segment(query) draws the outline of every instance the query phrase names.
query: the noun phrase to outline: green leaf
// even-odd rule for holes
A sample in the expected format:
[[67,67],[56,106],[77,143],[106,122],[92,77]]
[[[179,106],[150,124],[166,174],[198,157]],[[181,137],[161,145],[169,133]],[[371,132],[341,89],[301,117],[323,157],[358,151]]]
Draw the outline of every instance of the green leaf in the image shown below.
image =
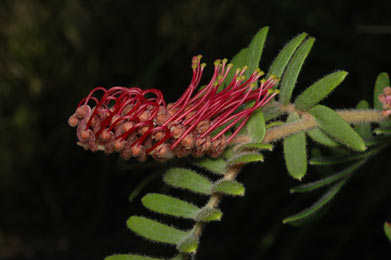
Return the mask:
[[263,162],[264,158],[262,154],[254,152],[243,152],[245,153],[241,153],[234,156],[229,160],[227,161],[228,165],[233,165],[242,163],[244,164],[254,162],[259,162],[259,161]]
[[266,39],[269,28],[270,27],[262,27],[257,33],[251,41],[248,47],[247,55],[246,60],[246,64],[248,67],[248,69],[245,73],[245,74],[247,78],[253,73],[255,69],[259,67],[259,63],[261,58],[262,50],[263,52],[264,43]]
[[247,60],[246,62],[247,56],[248,48],[243,48],[242,50],[238,52],[230,62],[234,65],[233,66],[228,74],[226,80],[225,78],[226,85],[230,85],[228,84],[232,81],[236,71],[238,68],[242,68],[243,66],[247,65]]
[[259,109],[252,114],[246,124],[247,132],[250,137],[251,141],[255,143],[258,142],[260,143],[263,139],[266,131],[265,122],[262,111]]
[[384,230],[385,234],[389,241],[390,243],[391,241],[391,225],[390,223],[386,221],[384,224]]
[[[356,131],[362,138],[367,139],[367,140],[372,138],[372,134],[371,127],[370,123],[361,123],[356,125],[355,124],[354,128]],[[356,108],[359,109],[367,109],[369,108],[369,104],[366,100],[362,100],[357,104]]]
[[227,195],[240,196],[244,196],[245,190],[244,186],[240,183],[236,181],[232,180],[218,180],[214,185],[213,189],[215,192],[219,192],[223,193]]
[[348,73],[345,71],[337,71],[326,76],[316,82],[309,87],[302,93],[296,98],[295,103],[296,107],[302,110],[306,110],[312,107],[318,103],[322,100],[334,90],[345,78]]
[[132,216],[127,220],[127,225],[132,231],[141,236],[154,241],[171,244],[177,244],[188,235],[188,232],[183,231],[167,225],[162,224],[157,221],[153,220],[143,217],[136,216]]
[[177,250],[182,253],[195,253],[198,247],[199,241],[199,239],[195,236],[191,234],[190,234],[179,242],[177,246]]
[[193,171],[187,169],[179,168],[172,168],[165,173],[163,177],[164,182],[174,187],[186,189],[194,192],[209,195],[211,194],[211,189],[213,184],[210,181],[210,180]]
[[314,128],[312,129],[311,129],[306,132],[311,139],[316,142],[323,145],[330,147],[339,147],[340,145],[340,144],[336,142],[321,130],[318,128]]
[[374,128],[374,133],[377,135],[390,135],[391,133],[391,128],[376,128],[375,130]]
[[319,128],[332,137],[341,143],[350,148],[357,151],[365,151],[366,147],[361,137],[355,132],[351,126],[347,123],[333,110],[325,106],[321,105],[317,105],[308,111],[314,117],[318,124]]
[[199,167],[207,170],[213,173],[222,175],[226,173],[226,167],[227,165],[224,159],[220,157],[216,158],[212,158],[205,156],[205,157],[198,160],[192,161],[191,163]]
[[200,222],[200,221],[204,222],[215,221],[220,221],[223,213],[218,209],[205,206],[207,207],[202,208],[197,214],[196,219],[196,221]]
[[374,94],[374,108],[378,110],[383,110],[383,106],[381,102],[379,101],[378,96],[383,93],[384,88],[388,86],[390,86],[390,81],[388,73],[382,72],[384,73],[380,73],[377,78],[375,83]]
[[266,129],[268,129],[272,127],[279,126],[285,123],[282,121],[274,121],[270,123],[269,122],[266,126]]
[[265,150],[272,151],[273,149],[273,145],[271,144],[255,143],[247,143],[240,146],[240,149],[250,149]]
[[302,44],[296,52],[293,57],[290,61],[285,72],[282,77],[279,98],[281,103],[285,105],[289,103],[295,86],[297,81],[298,76],[303,64],[311,49],[315,40],[314,38],[310,37],[302,43]]
[[118,254],[116,255],[109,256],[103,259],[106,260],[162,260],[164,259],[148,257],[139,255],[131,254]]
[[280,79],[289,61],[298,47],[306,37],[308,35],[305,33],[301,33],[285,45],[274,60],[267,74],[267,78],[268,78],[272,75],[278,76],[276,77]]
[[311,216],[328,203],[338,192],[346,182],[348,178],[344,178],[335,184],[331,187],[329,189],[321,198],[310,207],[296,214],[284,219],[282,223],[290,223],[292,224],[303,219]]
[[129,196],[129,201],[132,202],[140,193],[146,186],[162,174],[163,173],[159,172],[154,174],[149,175],[142,180],[133,190]]
[[[296,179],[301,180],[305,174],[307,170],[307,162],[306,141],[305,132],[300,132],[287,137],[283,140],[283,144],[284,156],[288,172],[292,177]],[[301,118],[299,116],[295,111],[288,116],[287,122],[292,122],[297,121]]]
[[143,205],[147,208],[153,211],[163,214],[179,217],[191,219],[195,219],[196,216],[200,208],[199,208],[192,204],[173,197],[161,194],[151,193],[144,196],[141,200]]
[[342,178],[348,176],[359,168],[364,164],[366,160],[363,160],[353,164],[348,167],[337,173],[317,181],[297,186],[290,189],[290,193],[306,192],[315,190],[316,189],[323,187],[341,179]]

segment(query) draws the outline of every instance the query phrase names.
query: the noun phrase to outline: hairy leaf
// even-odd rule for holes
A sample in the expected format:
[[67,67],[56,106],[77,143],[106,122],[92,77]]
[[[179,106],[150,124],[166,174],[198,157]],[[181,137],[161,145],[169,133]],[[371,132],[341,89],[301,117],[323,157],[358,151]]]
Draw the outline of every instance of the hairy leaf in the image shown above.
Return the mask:
[[225,174],[227,164],[224,159],[220,157],[216,158],[205,157],[198,160],[192,161],[192,165],[193,164],[199,167],[207,170],[213,173],[220,174],[222,175]]
[[[288,172],[292,177],[296,179],[301,180],[305,174],[307,170],[307,162],[306,141],[305,132],[300,132],[287,137],[283,140],[283,144],[284,156]],[[292,122],[297,121],[301,118],[299,116],[295,111],[288,116],[287,122]]]
[[308,35],[305,33],[301,33],[285,45],[274,60],[267,74],[267,78],[273,75],[277,76],[280,79],[289,61],[298,47],[306,37]]
[[244,48],[238,52],[230,62],[234,65],[233,66],[228,74],[226,80],[224,81],[228,84],[232,81],[234,76],[237,69],[241,68],[246,65],[247,65],[247,58],[248,48]]
[[143,217],[136,216],[132,216],[127,220],[127,225],[132,231],[141,236],[149,239],[154,241],[171,244],[177,244],[188,235],[188,232],[183,231],[167,225],[162,224],[157,221],[153,220]]
[[345,71],[337,71],[326,76],[316,82],[309,87],[302,93],[296,98],[295,103],[296,107],[302,110],[306,110],[312,107],[318,103],[330,94],[345,78],[348,73]]
[[174,187],[186,189],[194,192],[208,195],[211,194],[211,189],[213,184],[210,181],[210,180],[193,171],[187,169],[179,168],[172,168],[165,173],[163,177],[164,182]]
[[220,180],[215,183],[213,189],[215,192],[219,192],[223,193],[227,195],[240,196],[244,196],[245,190],[244,186],[240,183],[236,181],[232,180]]
[[160,258],[155,258],[138,255],[132,254],[118,254],[110,256],[109,256],[103,259],[106,260],[164,260]]
[[195,219],[196,216],[200,208],[199,208],[192,204],[173,197],[161,194],[151,193],[144,196],[141,201],[144,206],[149,209],[156,212],[163,214],[171,215],[173,216],[191,219]]
[[255,69],[259,67],[259,64],[261,57],[264,45],[264,43],[266,39],[269,28],[270,27],[262,27],[257,33],[251,41],[248,47],[247,55],[246,60],[246,64],[248,67],[248,69],[245,74],[248,77],[252,74]]
[[203,208],[197,213],[196,220],[197,221],[207,222],[212,221],[220,221],[223,213],[218,209],[214,208],[211,208],[207,206]]
[[195,253],[198,247],[199,241],[199,239],[195,236],[191,234],[190,234],[179,242],[177,245],[177,250],[182,253]]
[[366,147],[361,137],[355,132],[351,126],[347,123],[333,110],[325,106],[321,105],[317,105],[308,111],[312,115],[313,115],[317,122],[320,128],[329,135],[337,140],[341,143],[350,148],[357,151],[365,151]]
[[335,184],[316,202],[310,207],[296,214],[284,219],[282,223],[293,223],[295,222],[311,216],[314,214],[331,200],[338,192],[346,182],[348,178],[344,178]]
[[378,153],[384,146],[374,148],[370,149],[365,152],[356,154],[352,154],[339,156],[323,157],[324,156],[315,157],[310,159],[310,165],[331,165],[345,163],[355,161],[362,159],[368,158]]
[[315,40],[314,38],[309,38],[304,41],[297,51],[295,53],[293,57],[290,61],[285,72],[282,77],[279,98],[281,103],[285,105],[289,103],[295,86],[297,81],[298,76],[303,64],[311,49]]
[[134,188],[129,196],[129,201],[132,202],[140,193],[147,185],[160,176],[161,176],[162,173],[161,172],[157,172],[157,173],[149,175],[146,177]]
[[265,122],[262,111],[259,109],[252,114],[246,124],[247,132],[250,137],[251,141],[252,142],[257,143],[255,142],[260,142],[263,140],[266,131]]
[[355,171],[359,168],[364,164],[366,160],[363,160],[356,163],[355,163],[339,172],[327,177],[317,181],[301,185],[294,187],[290,190],[291,193],[306,192],[321,188],[334,182],[340,180],[340,179],[349,175]]
[[233,165],[242,163],[246,164],[247,163],[263,161],[264,159],[263,155],[259,153],[253,152],[243,152],[245,153],[241,153],[234,156],[227,162],[229,165]]
[[335,141],[318,128],[314,128],[312,129],[311,129],[306,132],[311,139],[316,142],[323,145],[330,147],[338,147],[341,145]]
[[391,128],[376,128],[375,130],[374,128],[374,133],[377,135],[390,135],[391,133]]
[[273,145],[271,144],[255,143],[247,143],[240,146],[240,149],[250,149],[265,150],[272,151],[273,149]]

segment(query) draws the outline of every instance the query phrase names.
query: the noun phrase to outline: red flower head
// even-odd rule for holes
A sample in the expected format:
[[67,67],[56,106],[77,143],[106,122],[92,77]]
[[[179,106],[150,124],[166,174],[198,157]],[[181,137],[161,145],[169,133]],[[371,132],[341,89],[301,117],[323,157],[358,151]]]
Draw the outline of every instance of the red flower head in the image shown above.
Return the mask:
[[[256,83],[263,74],[259,69],[255,70],[248,79],[243,75],[247,68],[237,69],[231,81],[222,89],[223,83],[232,68],[232,64],[227,64],[227,60],[216,60],[214,64],[214,74],[208,84],[196,92],[198,86],[206,64],[200,64],[201,54],[192,58],[193,77],[186,91],[177,101],[166,105],[162,93],[156,89],[142,90],[136,87],[113,87],[107,90],[102,87],[98,87],[91,91],[87,97],[81,100],[74,114],[69,118],[68,123],[73,127],[77,127],[77,135],[80,145],[92,151],[103,150],[107,153],[118,152],[123,158],[128,159],[134,157],[141,161],[146,160],[148,154],[157,160],[164,160],[174,156],[183,157],[191,154],[195,157],[201,157],[205,154],[215,157],[219,156],[239,132],[254,111],[269,102],[277,93],[270,90],[276,82],[275,78],[260,81],[260,85],[257,89]],[[253,104],[241,110],[239,109],[242,105],[253,102]],[[99,92],[103,92],[100,99],[94,96]]]

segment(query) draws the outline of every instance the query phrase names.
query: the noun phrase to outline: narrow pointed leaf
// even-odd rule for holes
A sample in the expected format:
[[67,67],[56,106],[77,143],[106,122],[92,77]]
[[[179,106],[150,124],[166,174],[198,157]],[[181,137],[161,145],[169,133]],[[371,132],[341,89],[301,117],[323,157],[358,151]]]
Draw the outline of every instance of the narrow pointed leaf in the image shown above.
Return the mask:
[[391,133],[391,128],[376,128],[375,130],[374,128],[374,133],[377,135],[390,135]]
[[250,137],[251,141],[255,143],[258,142],[260,143],[263,139],[266,131],[265,122],[262,111],[259,109],[253,113],[249,119],[246,124],[247,132]]
[[333,110],[325,106],[321,105],[317,105],[308,111],[314,117],[318,124],[319,128],[332,137],[341,143],[350,148],[357,151],[365,151],[366,147],[364,142],[360,136],[355,132],[351,126],[347,123]]
[[283,223],[293,223],[301,220],[311,216],[314,214],[330,201],[332,199],[333,199],[338,192],[346,182],[348,178],[344,178],[335,184],[316,202],[310,207],[302,211],[283,220]]
[[296,98],[295,103],[296,107],[302,110],[306,110],[312,107],[318,103],[330,94],[345,78],[348,73],[345,71],[337,71],[326,76],[316,82],[309,87],[302,93]]
[[384,225],[384,231],[386,236],[390,243],[391,241],[391,223],[387,222],[385,222]]
[[144,256],[132,254],[118,254],[116,255],[109,256],[103,259],[106,260],[164,260],[160,258],[155,258]]
[[[288,172],[292,177],[296,179],[301,180],[305,174],[307,170],[307,162],[306,141],[305,132],[300,132],[287,137],[283,141],[283,146],[284,156]],[[296,121],[300,119],[299,115],[295,112],[289,115],[287,122],[292,122]]]
[[228,84],[232,81],[236,71],[238,68],[242,68],[243,66],[247,65],[246,60],[247,58],[248,48],[243,48],[242,50],[238,52],[230,62],[231,64],[232,62],[233,66],[228,74],[226,80],[224,81]]
[[309,38],[304,41],[295,53],[293,57],[290,61],[285,72],[282,77],[279,98],[281,103],[285,105],[289,103],[295,86],[297,81],[298,76],[303,64],[311,49],[315,40],[314,38]]
[[226,173],[226,168],[227,164],[224,159],[220,157],[216,158],[214,158],[207,157],[191,162],[195,165],[199,167],[207,170],[213,173],[222,175]]
[[[371,126],[370,123],[362,123],[354,126],[354,128],[359,135],[363,138],[367,140],[372,138]],[[356,108],[359,109],[367,109],[369,108],[369,104],[366,100],[362,100],[357,104]]]
[[339,147],[340,145],[339,143],[335,141],[318,128],[315,128],[311,129],[306,132],[311,139],[316,142],[323,145],[330,147]]
[[273,62],[267,74],[267,78],[273,75],[277,76],[280,79],[289,61],[293,55],[299,45],[300,45],[307,35],[306,33],[301,33],[286,44],[283,48],[279,53]]
[[246,153],[241,153],[232,157],[227,163],[229,164],[227,165],[233,165],[242,163],[244,164],[253,162],[257,162],[261,161],[261,163],[264,159],[263,155],[259,153],[253,152],[244,152]]
[[129,196],[129,201],[132,202],[140,193],[147,185],[160,176],[161,176],[161,172],[160,172],[153,174],[149,175],[142,180],[133,190]]
[[219,192],[223,193],[227,195],[240,196],[244,196],[245,190],[244,185],[236,181],[232,180],[220,180],[222,181],[217,181],[214,186],[213,189],[215,192]]
[[203,208],[197,213],[196,220],[197,221],[207,222],[212,221],[220,221],[223,213],[218,209],[214,208],[211,208],[207,206]]
[[332,175],[317,181],[297,186],[290,189],[290,193],[306,192],[321,188],[332,183],[341,179],[351,174],[359,168],[364,164],[366,160],[362,160],[362,161],[357,162],[335,174]]
[[250,149],[265,150],[272,151],[273,149],[273,145],[271,144],[255,143],[248,143],[240,146],[240,149]]
[[374,148],[373,148],[361,153],[338,156],[325,157],[323,156],[315,157],[310,159],[310,165],[331,165],[345,163],[355,161],[362,159],[369,158],[375,155],[381,151],[387,145],[381,145]]
[[384,88],[388,86],[390,86],[390,81],[388,73],[382,72],[384,73],[380,73],[377,78],[375,83],[374,94],[374,98],[373,96],[374,102],[374,108],[378,110],[383,110],[383,107],[381,102],[379,101],[378,96],[383,93]]
[[179,242],[177,245],[177,250],[182,253],[195,253],[198,247],[199,241],[199,239],[195,236],[191,234],[190,234]]
[[132,216],[127,220],[127,225],[132,231],[141,236],[154,241],[159,242],[171,244],[177,244],[188,235],[188,232],[183,231],[167,225],[162,224],[157,221],[153,220],[143,217],[136,216]]
[[272,127],[279,126],[285,123],[282,121],[275,121],[270,123],[269,122],[266,126],[266,129],[268,129]]
[[262,27],[257,33],[251,41],[248,47],[247,55],[246,60],[246,65],[248,66],[248,70],[245,73],[248,78],[251,74],[252,74],[255,69],[259,67],[259,64],[264,45],[267,35],[269,28],[270,27]]
[[210,181],[210,180],[193,171],[187,169],[179,168],[172,168],[165,173],[163,177],[164,182],[174,187],[185,189],[198,193],[204,194],[208,195],[211,194],[211,189],[213,184]]
[[196,216],[200,208],[192,204],[173,197],[161,194],[151,193],[144,196],[141,201],[144,206],[152,211],[173,216],[191,219],[195,219]]

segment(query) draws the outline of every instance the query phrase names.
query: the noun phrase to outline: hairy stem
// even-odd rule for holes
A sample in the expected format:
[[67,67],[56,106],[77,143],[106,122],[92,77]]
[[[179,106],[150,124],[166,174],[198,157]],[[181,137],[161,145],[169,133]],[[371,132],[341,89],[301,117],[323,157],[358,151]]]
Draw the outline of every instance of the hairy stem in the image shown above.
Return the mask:
[[[302,115],[302,119],[292,123],[288,123],[268,129],[262,143],[268,143],[276,141],[285,137],[301,131],[305,131],[313,128],[317,126],[316,120],[308,112],[298,111]],[[384,119],[380,111],[376,110],[338,110],[336,111],[348,124],[355,124],[368,122],[371,123],[383,121]],[[229,166],[223,178],[225,180],[235,180],[244,164],[236,164],[238,165]],[[223,194],[217,192],[212,194],[205,207],[217,208],[222,198]],[[199,238],[202,234],[203,230],[207,223],[205,222],[196,222],[193,229],[193,234]],[[239,136],[231,141],[234,144],[239,144],[248,141],[248,136]],[[295,111],[294,105],[284,107],[287,109],[283,112],[290,112]],[[182,259],[187,259],[191,255],[187,255]]]
[[[317,126],[317,122],[310,114],[306,113],[302,113],[303,115],[302,119],[293,123],[289,123],[278,126],[268,129],[262,143],[268,143],[276,141],[285,137],[296,133],[302,131],[308,130],[313,128]],[[335,111],[349,124],[355,124],[368,122],[371,123],[383,121],[385,119],[379,110],[339,110]]]
[[[227,171],[224,175],[223,179],[226,180],[235,180],[235,179],[243,165],[244,164],[236,164],[238,165],[228,166]],[[210,198],[206,204],[206,207],[215,208],[217,208],[221,200],[222,196],[222,194],[218,192],[212,194]],[[193,232],[194,236],[200,237],[202,233],[203,229],[207,223],[205,222],[197,222],[194,227]]]

